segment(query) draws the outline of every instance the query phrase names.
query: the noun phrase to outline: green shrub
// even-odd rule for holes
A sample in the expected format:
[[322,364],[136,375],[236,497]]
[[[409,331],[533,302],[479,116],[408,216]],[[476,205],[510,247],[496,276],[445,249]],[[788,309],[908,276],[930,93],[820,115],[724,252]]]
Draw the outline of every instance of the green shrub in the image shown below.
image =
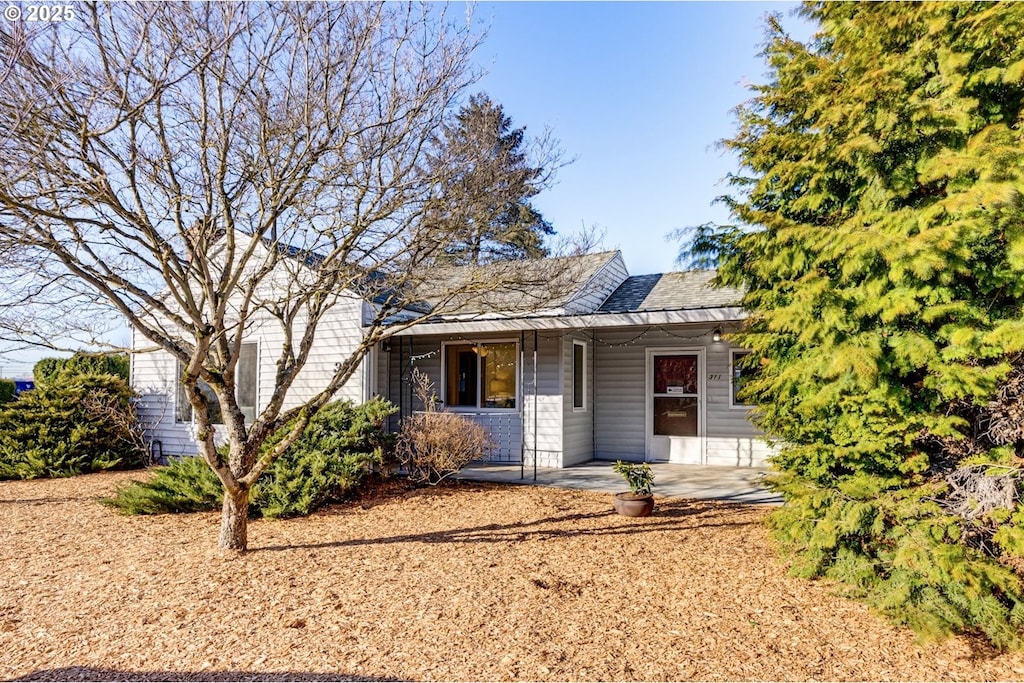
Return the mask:
[[126,354],[91,354],[77,353],[68,358],[44,358],[37,362],[33,368],[33,374],[37,387],[56,381],[61,378],[68,378],[78,375],[113,375],[129,382],[129,361]]
[[[335,402],[324,407],[313,419],[301,437],[264,474],[253,488],[250,498],[250,510],[259,515],[274,518],[306,515],[332,500],[339,499],[356,489],[375,465],[380,463],[386,440],[382,427],[385,419],[398,409],[382,398],[375,398],[357,408],[347,401]],[[275,446],[290,430],[291,425],[284,425],[260,448],[262,452]]]
[[173,458],[168,465],[153,468],[154,474],[147,482],[135,481],[120,487],[112,498],[101,500],[104,504],[114,507],[128,515],[196,512],[216,509],[220,506],[224,490],[216,474],[201,457]]
[[0,479],[28,479],[46,477],[60,477],[111,469],[122,469],[142,466],[142,458],[131,391],[123,379],[109,375],[80,375],[70,379],[62,379],[23,394],[16,400],[0,407]]
[[767,84],[752,87],[754,98],[737,109],[738,131],[722,145],[737,154],[742,170],[733,179],[730,225],[697,227],[691,253],[718,262],[717,284],[744,290],[742,306],[752,314],[729,340],[752,351],[758,372],[740,388],[758,427],[780,446],[770,483],[786,500],[770,519],[795,574],[838,581],[880,611],[929,639],[960,633],[983,637],[995,646],[1024,648],[1024,503],[1024,408],[1024,131],[1021,127],[1023,43],[1004,44],[991,39],[1006,26],[1024,26],[1024,3],[851,3],[804,3],[801,14],[819,26],[813,39],[801,44],[770,20]]
[[13,401],[16,393],[16,383],[12,380],[4,379],[0,379],[0,405]]
[[627,462],[619,460],[614,463],[613,467],[613,471],[621,475],[626,481],[632,493],[638,495],[651,495],[655,476],[648,463],[639,463]]
[[[313,419],[303,434],[258,480],[250,495],[250,516],[275,518],[306,515],[327,503],[341,498],[355,490],[379,461],[389,441],[382,428],[385,419],[397,408],[383,399],[376,398],[356,408],[348,401],[334,402],[323,408]],[[223,493],[220,481],[201,457],[177,459],[167,466],[155,468],[157,474],[148,482],[134,481],[118,489],[114,496],[101,502],[128,514],[151,514],[213,510],[220,506]],[[261,453],[275,446],[286,436],[293,423],[289,423],[275,432],[262,446]]]

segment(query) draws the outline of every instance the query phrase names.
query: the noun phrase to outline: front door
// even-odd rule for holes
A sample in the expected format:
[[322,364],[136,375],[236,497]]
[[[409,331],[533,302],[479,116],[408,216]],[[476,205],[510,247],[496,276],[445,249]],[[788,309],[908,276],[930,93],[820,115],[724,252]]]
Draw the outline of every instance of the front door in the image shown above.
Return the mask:
[[651,460],[690,464],[701,464],[703,460],[701,443],[703,410],[701,373],[702,351],[648,351],[648,455]]

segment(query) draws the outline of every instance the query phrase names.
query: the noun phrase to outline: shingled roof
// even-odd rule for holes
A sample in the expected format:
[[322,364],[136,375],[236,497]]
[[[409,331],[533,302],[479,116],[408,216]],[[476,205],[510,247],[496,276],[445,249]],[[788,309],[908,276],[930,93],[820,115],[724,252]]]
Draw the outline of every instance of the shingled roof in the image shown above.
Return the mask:
[[716,271],[700,271],[676,272],[634,276],[628,278],[613,292],[599,309],[598,313],[623,313],[649,311],[685,310],[739,306],[743,292],[733,288],[717,288],[710,285]]
[[[417,286],[415,293],[427,310],[433,309],[447,292],[465,290],[457,296],[449,299],[446,308],[454,315],[523,314],[537,313],[537,309],[562,309],[579,296],[599,271],[618,255],[617,251],[533,260],[497,262],[481,266],[442,267],[431,271],[431,279]],[[495,286],[489,284],[503,282],[514,284]]]

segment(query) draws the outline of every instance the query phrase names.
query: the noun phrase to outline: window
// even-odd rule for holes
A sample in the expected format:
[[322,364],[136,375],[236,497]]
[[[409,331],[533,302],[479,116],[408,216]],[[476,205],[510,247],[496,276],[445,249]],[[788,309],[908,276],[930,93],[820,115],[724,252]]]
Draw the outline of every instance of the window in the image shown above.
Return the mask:
[[236,367],[236,396],[239,407],[245,418],[245,422],[250,425],[254,423],[256,419],[258,359],[258,345],[254,343],[242,343],[240,349],[239,357]]
[[[177,387],[175,413],[175,421],[181,423],[187,423],[193,421],[193,410],[181,381],[184,368],[182,363],[178,360],[176,377]],[[204,381],[200,379],[197,384],[206,401],[211,424],[223,424],[223,418],[220,405],[211,387]]]
[[734,351],[731,352],[731,364],[730,382],[731,404],[734,407],[746,407],[746,404],[737,399],[738,390],[742,387],[743,383],[751,377],[753,370],[745,365],[742,359],[749,355],[750,351]]
[[572,376],[573,384],[572,397],[574,410],[586,410],[585,398],[586,394],[586,343],[573,340],[573,357]]
[[[255,421],[258,372],[258,345],[254,343],[242,343],[236,368],[236,399],[248,425]],[[179,423],[191,422],[193,418],[192,408],[180,380],[185,366],[179,360],[176,366],[176,383],[175,421]],[[204,380],[198,380],[198,387],[206,400],[211,424],[224,424],[220,405],[212,388]]]
[[517,396],[517,353],[515,343],[508,342],[478,343],[448,344],[444,348],[446,404],[451,407],[515,409]]

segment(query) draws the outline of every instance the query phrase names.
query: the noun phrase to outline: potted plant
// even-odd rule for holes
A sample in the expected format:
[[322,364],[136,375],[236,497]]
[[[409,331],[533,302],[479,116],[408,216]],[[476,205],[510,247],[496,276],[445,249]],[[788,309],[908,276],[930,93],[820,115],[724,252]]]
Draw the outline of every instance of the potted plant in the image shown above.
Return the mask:
[[631,463],[618,460],[613,467],[613,471],[623,476],[631,491],[615,494],[614,509],[620,515],[631,517],[645,517],[651,514],[655,506],[652,490],[654,479],[654,475],[648,463]]

